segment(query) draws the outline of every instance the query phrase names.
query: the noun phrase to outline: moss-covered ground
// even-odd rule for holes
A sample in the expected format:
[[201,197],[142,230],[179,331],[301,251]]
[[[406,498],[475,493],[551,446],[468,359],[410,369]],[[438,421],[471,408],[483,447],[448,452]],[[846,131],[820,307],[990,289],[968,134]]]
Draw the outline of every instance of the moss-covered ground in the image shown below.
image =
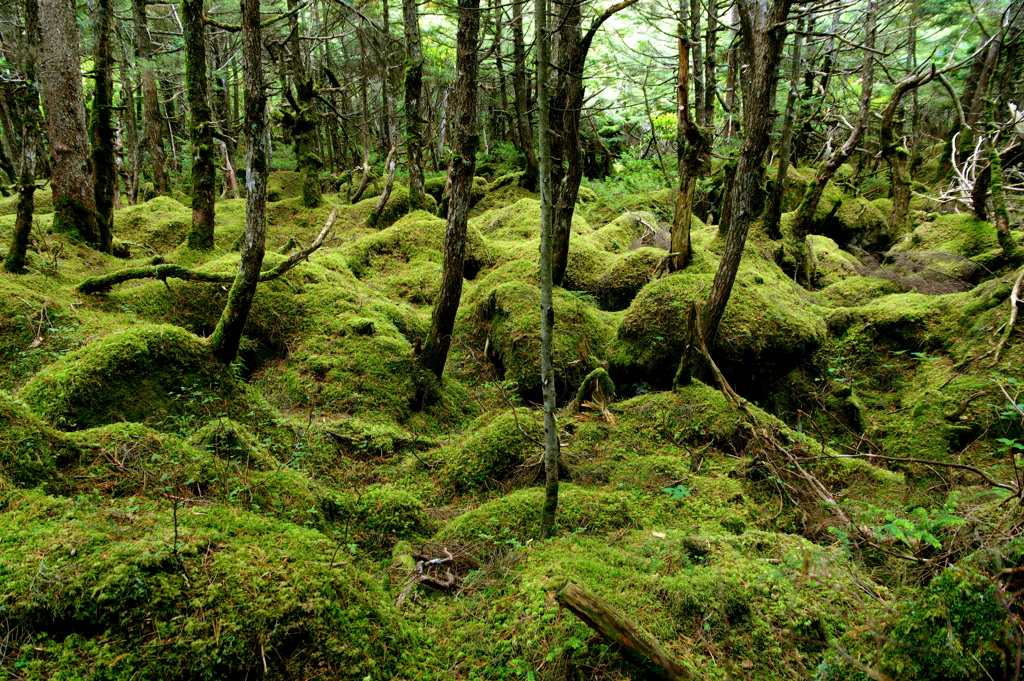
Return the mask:
[[[672,389],[692,302],[706,302],[723,249],[708,189],[692,219],[694,262],[684,271],[666,275],[667,238],[675,197],[659,176],[632,166],[580,190],[564,285],[555,292],[555,364],[562,486],[554,538],[541,536],[543,426],[539,407],[539,201],[508,168],[486,168],[474,182],[462,296],[444,380],[439,384],[419,366],[444,263],[443,176],[427,179],[428,210],[408,213],[408,191],[400,179],[380,213],[375,195],[354,204],[328,193],[319,209],[302,208],[298,173],[278,169],[271,181],[266,268],[313,239],[336,208],[335,239],[281,279],[259,286],[236,365],[220,367],[206,346],[227,297],[226,286],[188,281],[131,281],[103,295],[79,295],[74,287],[86,277],[161,260],[219,274],[237,271],[245,200],[219,201],[214,251],[193,252],[183,244],[192,213],[181,201],[162,196],[116,211],[115,237],[128,248],[127,259],[101,255],[65,234],[49,234],[49,192],[39,191],[28,275],[0,275],[0,647],[0,679],[646,679],[647,674],[554,600],[566,579],[595,591],[670,650],[699,679],[1001,679],[1019,650],[1024,413],[1024,344],[1007,323],[1015,272],[1004,263],[993,226],[966,216],[915,213],[910,234],[889,232],[887,199],[853,196],[846,170],[826,189],[807,244],[793,242],[786,213],[776,242],[755,223],[711,355],[744,404],[731,404],[700,360],[692,383]],[[783,208],[794,209],[814,169],[790,170]],[[13,202],[0,204],[0,239],[13,229]]]

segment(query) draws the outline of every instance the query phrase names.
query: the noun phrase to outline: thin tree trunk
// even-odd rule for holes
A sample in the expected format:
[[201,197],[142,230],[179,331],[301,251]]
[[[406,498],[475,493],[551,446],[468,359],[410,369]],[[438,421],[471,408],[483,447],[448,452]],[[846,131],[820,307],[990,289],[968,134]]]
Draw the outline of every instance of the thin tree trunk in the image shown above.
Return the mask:
[[182,0],[181,4],[185,53],[185,77],[190,116],[190,131],[193,150],[192,175],[192,223],[187,239],[188,247],[199,250],[211,250],[214,246],[214,229],[216,186],[216,150],[214,145],[212,113],[209,101],[205,28],[204,23],[204,0]]
[[95,78],[94,101],[91,120],[92,163],[99,251],[111,254],[113,245],[112,237],[114,198],[117,187],[117,171],[115,153],[115,132],[112,119],[113,95],[113,59],[111,51],[111,38],[113,11],[111,0],[98,0],[93,28],[94,38],[94,70]]
[[135,89],[126,49],[122,43],[123,53],[120,69],[122,83],[121,98],[121,104],[123,111],[123,118],[124,136],[127,160],[127,174],[126,191],[129,205],[135,205],[138,201],[140,166],[140,153],[138,135],[138,125],[135,102]]
[[523,187],[531,191],[537,191],[538,159],[533,147],[533,138],[527,113],[529,108],[529,89],[526,83],[526,57],[524,45],[522,13],[522,4],[526,0],[514,0],[512,7],[513,58],[514,62],[512,77],[516,122],[522,144],[526,167],[521,183]]
[[455,151],[448,173],[449,193],[447,222],[441,284],[433,312],[431,327],[423,352],[422,359],[424,366],[438,378],[442,377],[451,341],[451,335],[462,292],[467,225],[478,143],[477,126],[477,42],[479,30],[479,0],[459,0],[458,9],[456,80],[456,110]]
[[260,0],[241,0],[241,12],[245,123],[247,174],[246,221],[242,244],[239,270],[228,296],[227,302],[210,341],[213,354],[224,365],[231,365],[236,358],[244,327],[255,295],[264,256],[266,231],[266,191],[267,175],[266,122],[266,95],[264,90],[260,25]]
[[792,0],[774,0],[766,7],[756,0],[737,0],[743,38],[741,43],[744,61],[747,65],[744,81],[744,138],[740,148],[732,186],[730,218],[725,239],[725,248],[713,282],[703,319],[704,343],[710,345],[716,334],[737,274],[750,224],[755,219],[753,199],[763,177],[763,160],[769,146],[772,127],[775,115],[774,106],[777,84],[777,72],[786,33],[785,26]]
[[893,196],[891,212],[889,218],[889,226],[897,235],[909,229],[909,207],[911,192],[909,160],[909,153],[906,146],[900,144],[895,134],[896,118],[902,107],[901,103],[904,95],[931,81],[935,76],[935,69],[931,68],[920,74],[911,74],[897,84],[881,119],[879,135],[880,147],[880,155],[890,165]]
[[409,211],[421,209],[425,206],[425,194],[422,152],[423,142],[421,108],[423,59],[417,4],[416,0],[403,0],[403,16],[406,47],[405,94],[406,122],[406,148],[409,173]]
[[813,181],[807,188],[796,213],[792,226],[794,238],[802,245],[810,231],[818,204],[826,186],[839,168],[849,157],[857,147],[868,125],[873,84],[873,77],[875,30],[876,0],[869,0],[866,19],[865,55],[862,70],[861,97],[859,114],[853,129],[844,144],[832,153],[822,168],[817,172]]
[[155,68],[152,58],[152,48],[147,24],[146,7],[146,0],[132,0],[136,37],[136,56],[142,72],[143,112],[145,122],[146,140],[152,166],[154,189],[157,195],[167,195],[169,191],[169,182],[166,172],[166,164],[163,140],[163,118],[159,109],[159,98]]
[[717,15],[718,9],[717,0],[706,0],[707,10],[707,28],[705,40],[705,65],[704,72],[705,84],[704,91],[705,101],[704,112],[705,118],[700,121],[700,125],[708,131],[714,130],[714,117],[717,81],[717,65],[716,60],[718,19]]
[[26,47],[23,71],[24,81],[23,98],[25,115],[22,132],[22,154],[16,222],[7,256],[4,262],[4,270],[17,275],[26,271],[28,247],[34,209],[36,150],[36,140],[41,128],[39,98],[35,69],[35,64],[40,42],[40,30],[37,0],[25,0],[25,17]]
[[77,234],[87,243],[97,244],[99,240],[97,228],[95,199],[88,147],[88,138],[78,45],[78,34],[73,3],[62,0],[39,0],[39,13],[42,32],[42,48],[39,61],[52,160],[51,175],[54,204],[53,231]]
[[552,248],[552,174],[549,87],[550,37],[547,26],[547,0],[535,0],[536,69],[538,88],[538,162],[541,216],[540,269],[541,288],[540,295],[540,331],[541,375],[545,445],[544,449],[545,497],[541,521],[542,536],[549,537],[554,535],[559,489],[558,465],[559,443],[557,422],[555,417],[556,403],[554,372],[552,354],[555,315],[553,305]]
[[770,239],[778,239],[782,237],[779,227],[782,210],[782,203],[792,150],[794,116],[799,90],[801,59],[801,48],[804,20],[802,16],[798,21],[793,44],[789,89],[782,129],[782,138],[779,151],[779,163],[774,190],[765,217],[765,228]]

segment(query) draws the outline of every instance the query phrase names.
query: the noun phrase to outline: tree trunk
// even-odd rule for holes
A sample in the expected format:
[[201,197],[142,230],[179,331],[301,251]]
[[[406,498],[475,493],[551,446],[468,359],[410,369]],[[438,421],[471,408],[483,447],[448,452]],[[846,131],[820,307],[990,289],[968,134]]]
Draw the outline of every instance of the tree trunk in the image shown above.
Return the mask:
[[794,238],[802,245],[810,231],[818,204],[826,186],[839,168],[849,157],[857,147],[868,125],[873,82],[873,77],[875,30],[876,0],[869,0],[866,19],[865,55],[862,70],[861,97],[859,114],[853,129],[844,144],[832,153],[822,168],[817,172],[813,181],[808,187],[797,209],[792,228]]
[[192,223],[187,239],[188,247],[199,250],[211,250],[214,246],[214,227],[216,188],[216,161],[217,151],[214,145],[212,113],[209,101],[205,28],[204,21],[204,0],[182,0],[181,5],[185,54],[185,69],[186,89],[190,115],[190,134],[193,151],[192,174]]
[[267,181],[266,114],[266,95],[264,91],[260,18],[260,0],[241,0],[241,10],[244,98],[247,172],[246,177],[246,221],[242,244],[239,270],[229,293],[227,302],[210,341],[213,354],[224,365],[231,365],[236,358],[244,327],[255,295],[264,256],[266,229],[266,185]]
[[705,39],[705,66],[704,70],[705,84],[704,91],[705,101],[704,112],[705,118],[700,121],[700,125],[710,132],[714,129],[714,116],[717,82],[717,66],[715,53],[717,49],[717,29],[719,22],[717,15],[718,8],[716,0],[706,0],[707,8],[707,29]]
[[799,88],[801,59],[801,46],[804,21],[802,16],[798,21],[797,30],[794,37],[789,88],[782,130],[782,137],[779,153],[779,165],[774,189],[765,217],[766,231],[770,239],[780,239],[782,235],[779,229],[786,178],[792,153],[793,123]]
[[99,242],[89,151],[74,5],[66,0],[39,0],[40,23],[42,30],[42,49],[39,62],[52,159],[51,176],[54,204],[53,231],[76,234],[88,243],[95,244]]
[[35,69],[40,40],[39,14],[37,0],[25,0],[25,19],[26,45],[23,74],[24,78],[23,98],[25,115],[22,132],[22,154],[16,222],[7,256],[4,262],[4,270],[17,275],[26,271],[28,246],[34,209],[36,153],[36,140],[41,128],[39,98]]
[[128,64],[127,51],[122,43],[122,58],[120,66],[122,123],[126,171],[125,188],[129,205],[136,205],[138,198],[140,163],[139,156],[138,125],[134,94],[135,88],[132,76],[132,70]]
[[538,159],[533,147],[533,137],[527,112],[529,108],[529,89],[526,83],[526,57],[524,45],[522,14],[522,3],[526,0],[514,0],[512,7],[513,56],[514,64],[512,75],[516,121],[523,149],[526,167],[521,183],[523,187],[531,191],[537,191]]
[[142,73],[143,110],[147,146],[152,166],[154,189],[157,195],[169,195],[169,181],[166,173],[163,134],[164,121],[160,111],[155,66],[152,59],[152,48],[147,24],[146,7],[146,0],[132,0],[136,37],[136,57]]
[[422,360],[425,367],[440,379],[443,373],[451,341],[451,335],[462,292],[467,223],[479,141],[477,131],[477,42],[479,30],[479,0],[459,0],[458,11],[455,115],[456,119],[454,155],[448,172],[449,192],[447,222],[441,285],[433,311],[431,327],[423,352]]
[[[306,71],[301,50],[297,12],[289,16],[290,29],[289,38],[292,79],[295,91],[295,99],[289,98],[295,114],[290,120],[286,118],[286,124],[292,136],[298,172],[302,174],[302,203],[307,208],[318,208],[323,202],[320,180],[320,173],[324,164],[317,148],[316,106],[316,88],[314,80]],[[288,0],[288,9],[292,11],[298,9],[298,0]]]
[[90,129],[92,141],[92,164],[99,251],[110,254],[112,250],[112,238],[114,199],[117,186],[117,170],[115,154],[115,132],[112,119],[113,95],[113,58],[111,50],[111,34],[113,18],[112,0],[98,0],[93,28],[94,38],[94,63],[95,87]]
[[406,122],[406,146],[409,175],[409,211],[421,209],[425,207],[425,195],[422,153],[423,143],[421,108],[423,65],[424,60],[422,51],[417,4],[416,0],[403,0],[403,16],[406,47],[405,94]]
[[882,115],[879,134],[880,148],[880,155],[890,165],[893,199],[889,222],[890,229],[899,234],[909,230],[909,206],[911,193],[909,159],[909,152],[905,146],[900,144],[895,133],[896,119],[901,108],[901,102],[904,95],[931,81],[936,75],[933,67],[921,74],[911,74],[896,85],[887,106]]
[[753,201],[763,178],[763,160],[770,143],[770,137],[775,115],[774,107],[777,83],[777,72],[786,35],[785,27],[792,0],[774,0],[766,7],[756,0],[736,0],[743,36],[741,44],[745,64],[743,122],[745,135],[740,148],[732,185],[730,217],[725,240],[725,249],[715,276],[704,315],[703,327],[705,344],[710,345],[715,336],[736,277],[750,224],[755,219]]
[[554,323],[552,261],[552,173],[549,86],[549,70],[551,58],[550,34],[547,27],[547,0],[535,0],[536,67],[538,90],[538,182],[540,193],[541,224],[539,265],[541,285],[540,289],[540,341],[544,431],[545,502],[542,510],[541,531],[543,537],[550,537],[554,535],[559,489],[558,464],[559,444],[558,429],[555,415],[556,407],[555,382],[552,354]]

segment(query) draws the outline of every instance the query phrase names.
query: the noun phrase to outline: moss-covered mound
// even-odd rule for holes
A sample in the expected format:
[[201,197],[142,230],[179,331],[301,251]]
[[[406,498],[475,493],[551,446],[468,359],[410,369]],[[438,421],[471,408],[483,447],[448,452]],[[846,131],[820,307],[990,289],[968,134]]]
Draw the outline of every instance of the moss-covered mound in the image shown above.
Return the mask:
[[902,254],[897,258],[906,259],[929,270],[968,281],[976,281],[979,276],[985,273],[987,267],[997,262],[1001,255],[996,229],[991,223],[979,220],[971,214],[952,214],[942,215],[932,214],[929,219],[921,222],[915,229],[892,248],[892,252]]
[[[485,276],[460,308],[454,336],[486,354],[500,378],[514,382],[521,395],[530,399],[540,399],[539,287],[520,280],[503,282],[505,271],[519,271],[517,263],[511,263]],[[554,336],[552,353],[558,393],[563,400],[572,399],[579,384],[590,371],[602,364],[601,354],[612,335],[612,322],[608,315],[597,310],[589,301],[569,292],[556,290],[553,298],[557,331]]]
[[275,202],[302,196],[303,174],[295,171],[283,170],[277,170],[270,174],[267,180],[267,202]]
[[57,487],[57,470],[70,463],[78,454],[78,449],[71,441],[44,423],[21,404],[5,393],[0,392],[0,478],[19,487],[43,486],[52,489]]
[[660,230],[657,217],[652,213],[645,211],[628,211],[609,223],[601,227],[588,236],[589,240],[604,250],[615,253],[621,253],[629,249],[634,243],[642,240],[645,235],[653,235]]
[[[540,238],[540,201],[530,198],[523,198],[510,205],[487,211],[471,219],[470,224],[480,230],[483,235],[489,239],[517,241]],[[591,231],[590,227],[582,217],[574,214],[571,227],[572,234],[585,234]]]
[[[768,382],[784,376],[811,353],[824,340],[825,324],[797,287],[774,264],[763,260],[756,254],[748,253],[743,259],[715,341],[710,349],[717,364],[742,394],[755,395]],[[688,310],[692,301],[705,302],[714,274],[692,272],[688,269],[663,278],[646,286],[637,296],[626,312],[608,356],[616,385],[643,381],[662,388],[670,385],[685,344]]]
[[17,651],[7,657],[12,667],[35,678],[55,678],[70,670],[100,670],[106,679],[244,678],[250,674],[282,679],[308,675],[337,679],[394,678],[401,676],[402,657],[416,655],[377,580],[337,558],[336,544],[317,532],[222,506],[185,506],[172,515],[171,503],[141,502],[137,499],[108,503],[58,500],[35,493],[9,495],[0,522],[0,577],[6,585],[0,597],[9,638]]
[[[52,189],[38,189],[34,192],[33,199],[34,203],[33,208],[33,215],[36,216],[53,213],[53,206]],[[16,215],[19,197],[16,192],[7,197],[0,198],[0,216],[11,215]]]
[[654,277],[666,255],[665,251],[656,248],[644,247],[627,253],[618,258],[600,276],[593,285],[593,292],[602,310],[615,311],[626,309],[638,294]]
[[[353,205],[348,210],[350,220],[360,220],[368,227],[376,229],[383,229],[392,225],[400,218],[409,213],[409,192],[406,186],[396,182],[393,186],[392,191],[385,205],[379,214],[375,213],[376,205],[379,200],[379,196],[364,199]],[[427,194],[425,198],[427,213],[437,213],[437,203],[431,195]]]
[[191,226],[191,210],[172,198],[164,196],[159,196],[142,203],[115,211],[114,216],[114,232],[121,241],[137,243],[159,253],[164,253],[173,249],[183,242]]
[[538,444],[543,438],[543,430],[534,412],[522,409],[483,416],[470,423],[465,432],[467,436],[461,443],[442,449],[438,455],[442,464],[439,474],[443,488],[461,492],[491,488],[511,478],[540,449]]
[[[268,417],[265,408],[258,408],[259,400],[232,378],[227,370],[214,359],[203,340],[180,328],[167,325],[141,326],[110,334],[65,356],[33,377],[19,393],[19,397],[36,413],[63,429],[77,430],[123,421],[146,423],[160,429],[172,431],[195,419],[224,414],[250,421]],[[261,413],[249,415],[255,409]]]
[[[509,493],[503,497],[486,503],[460,516],[446,525],[435,537],[436,541],[470,544],[475,546],[479,555],[483,557],[501,548],[511,549],[541,538],[540,518],[544,499],[544,489],[530,488]],[[601,534],[627,527],[635,522],[636,514],[627,494],[587,488],[563,483],[559,490],[559,507],[556,522],[560,533],[580,533]]]

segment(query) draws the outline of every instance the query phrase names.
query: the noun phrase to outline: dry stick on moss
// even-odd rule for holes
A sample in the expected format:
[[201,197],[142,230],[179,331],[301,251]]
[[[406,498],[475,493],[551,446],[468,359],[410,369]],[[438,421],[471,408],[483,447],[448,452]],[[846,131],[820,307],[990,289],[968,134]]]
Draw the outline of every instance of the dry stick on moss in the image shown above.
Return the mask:
[[654,638],[642,632],[621,612],[599,596],[579,585],[567,581],[557,591],[556,600],[609,642],[621,645],[646,666],[652,666],[653,675],[673,681],[687,680],[695,677],[684,667]]
[[1020,301],[1020,290],[1024,276],[1024,268],[1022,268],[1020,273],[1017,278],[1011,293],[1010,300],[1011,311],[1009,320],[1005,327],[1002,337],[997,347],[995,356],[992,363],[992,367],[999,362],[1003,350],[1011,334],[1016,322],[1018,311],[1018,304]]
[[[196,271],[180,265],[170,264],[159,265],[124,269],[107,275],[90,278],[82,282],[76,289],[79,293],[88,294],[106,293],[115,285],[132,280],[153,278],[165,281],[170,278],[194,281],[217,283],[233,283],[235,274],[221,274]],[[325,238],[337,217],[339,207],[334,207],[323,229],[310,246],[294,254],[271,269],[262,272],[258,281],[262,283],[280,278],[300,262],[306,259],[325,243]]]

